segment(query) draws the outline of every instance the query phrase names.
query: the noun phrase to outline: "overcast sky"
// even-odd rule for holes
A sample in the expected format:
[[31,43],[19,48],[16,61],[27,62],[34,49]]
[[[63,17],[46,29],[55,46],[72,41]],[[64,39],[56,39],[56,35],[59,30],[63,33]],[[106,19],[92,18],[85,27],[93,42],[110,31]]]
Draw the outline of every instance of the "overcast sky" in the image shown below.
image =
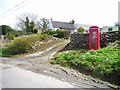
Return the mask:
[[[113,26],[116,21],[117,23],[118,19],[118,1],[120,0],[28,0],[26,3],[25,2],[23,7],[22,4],[8,13],[5,14],[6,11],[14,7],[25,0],[0,0],[0,25],[7,24],[5,25],[10,25],[11,27],[15,27],[16,19],[16,17],[23,13],[28,12],[38,14],[40,18],[44,18],[48,19],[52,18],[55,21],[61,21],[68,22],[72,19],[76,20],[75,21],[75,23],[84,24],[94,25],[99,26]],[[4,15],[2,15],[3,13],[4,13]]]

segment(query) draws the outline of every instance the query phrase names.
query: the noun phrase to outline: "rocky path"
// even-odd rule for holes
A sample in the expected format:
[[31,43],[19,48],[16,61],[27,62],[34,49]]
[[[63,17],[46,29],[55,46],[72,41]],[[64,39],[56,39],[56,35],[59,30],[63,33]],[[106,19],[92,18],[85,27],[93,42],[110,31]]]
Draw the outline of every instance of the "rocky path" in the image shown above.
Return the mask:
[[2,58],[2,63],[4,64],[8,64],[19,67],[20,68],[21,68],[32,71],[33,72],[42,74],[48,76],[53,77],[62,81],[68,82],[69,83],[75,87],[78,88],[110,88],[112,85],[111,84],[100,81],[85,75],[75,70],[67,68],[62,67],[59,65],[51,65],[50,62],[51,59],[54,54],[55,54],[60,50],[65,47],[65,45],[70,41],[65,41],[63,42],[62,42],[48,49],[43,52],[40,52],[24,56],[25,57],[16,58],[12,59],[14,58]]

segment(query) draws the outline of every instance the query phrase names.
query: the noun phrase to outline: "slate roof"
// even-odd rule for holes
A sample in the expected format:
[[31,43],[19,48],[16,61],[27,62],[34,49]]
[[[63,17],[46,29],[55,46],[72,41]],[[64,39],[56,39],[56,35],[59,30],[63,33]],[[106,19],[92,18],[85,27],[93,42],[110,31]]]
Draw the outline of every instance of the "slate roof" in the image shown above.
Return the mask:
[[75,24],[73,24],[66,22],[53,21],[52,20],[52,24],[54,28],[58,28],[65,29],[72,30],[76,29],[74,25]]

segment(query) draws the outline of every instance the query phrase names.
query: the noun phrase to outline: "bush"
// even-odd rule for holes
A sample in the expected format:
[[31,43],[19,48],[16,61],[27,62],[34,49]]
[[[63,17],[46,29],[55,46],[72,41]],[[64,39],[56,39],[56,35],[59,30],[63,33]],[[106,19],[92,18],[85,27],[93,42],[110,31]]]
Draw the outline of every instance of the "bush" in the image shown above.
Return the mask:
[[83,33],[85,30],[81,27],[79,27],[78,30],[78,32]]
[[[118,53],[119,52],[118,48],[114,47],[105,47],[107,48],[100,49],[96,51],[95,50],[91,50],[86,52],[78,51],[70,50],[72,51],[63,52],[59,54],[58,53],[55,57],[55,61],[54,59],[53,63],[57,63],[62,65],[64,66],[68,66],[79,69],[80,71],[83,70],[89,73],[90,73],[95,76],[99,78],[106,79],[109,81],[111,80],[112,81],[120,85],[119,81],[120,79],[120,59]],[[115,77],[115,78],[112,77],[116,76]]]
[[45,34],[41,35],[42,34],[38,35],[32,35],[19,37],[15,39],[12,43],[8,45],[7,49],[4,50],[4,52],[8,52],[8,53],[13,55],[26,53],[32,50],[34,45],[35,45],[36,40],[37,41],[41,41],[46,40],[46,37],[50,37]]
[[12,40],[17,36],[13,33],[8,33],[8,36],[9,40]]
[[18,36],[18,31],[15,30],[10,27],[11,26],[6,25],[2,25],[2,35],[6,35],[10,40],[12,40],[16,37]]
[[65,36],[65,32],[61,30],[56,30],[56,34],[53,36],[60,38],[64,38]]
[[20,54],[28,52],[31,48],[31,47],[28,42],[27,40],[23,39],[19,39],[18,41],[16,40],[11,44],[8,46],[7,51],[8,52],[14,55],[16,54]]
[[7,50],[7,48],[0,48],[0,56],[3,57],[8,57],[12,56]]
[[70,31],[67,31],[58,29],[55,31],[51,30],[53,31],[48,31],[47,34],[49,35],[53,35],[55,37],[59,38],[63,38],[68,39],[70,35]]
[[8,33],[7,35],[10,40],[13,40],[14,38],[22,35],[22,32],[21,31],[17,31],[13,30],[9,32]]
[[47,32],[48,35],[52,35],[56,34],[56,31],[55,30],[51,30]]
[[2,29],[2,35],[6,35],[10,32],[14,31],[10,26],[6,25],[1,25]]

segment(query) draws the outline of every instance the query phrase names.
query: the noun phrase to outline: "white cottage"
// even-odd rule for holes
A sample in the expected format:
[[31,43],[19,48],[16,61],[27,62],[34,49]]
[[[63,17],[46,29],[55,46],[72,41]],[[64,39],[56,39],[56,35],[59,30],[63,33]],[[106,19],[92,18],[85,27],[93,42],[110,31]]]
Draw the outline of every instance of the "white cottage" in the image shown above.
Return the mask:
[[[68,22],[54,21],[46,19],[43,20],[48,23],[48,28],[51,30],[55,30],[59,29],[68,30],[72,33],[77,32],[77,30],[79,27],[83,27],[85,30],[85,32],[88,32],[89,28],[91,25],[80,24],[76,24],[73,22]],[[41,30],[38,30],[38,33],[41,33]]]
[[100,31],[103,32],[109,32],[114,31],[118,31],[118,27],[116,26],[103,26],[103,29],[102,27]]

